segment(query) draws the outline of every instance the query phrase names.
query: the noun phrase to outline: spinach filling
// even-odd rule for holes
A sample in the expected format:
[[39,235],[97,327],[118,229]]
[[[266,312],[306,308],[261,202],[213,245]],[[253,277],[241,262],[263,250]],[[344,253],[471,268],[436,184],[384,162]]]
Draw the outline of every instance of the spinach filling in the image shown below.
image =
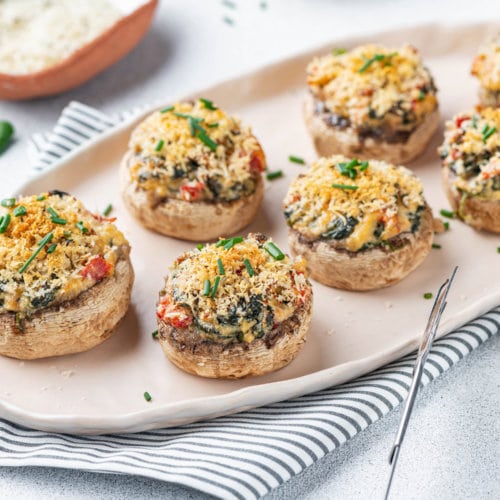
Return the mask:
[[327,231],[321,234],[321,237],[328,239],[340,240],[345,239],[351,235],[358,221],[357,219],[351,216],[347,216],[349,217],[343,218],[339,217],[333,220],[329,223],[327,227]]

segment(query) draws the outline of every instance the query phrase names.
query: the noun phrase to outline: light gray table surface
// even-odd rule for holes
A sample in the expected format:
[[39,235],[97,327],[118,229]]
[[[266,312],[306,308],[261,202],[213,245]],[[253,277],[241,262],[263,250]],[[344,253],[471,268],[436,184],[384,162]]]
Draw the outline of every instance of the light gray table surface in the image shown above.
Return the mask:
[[[64,106],[71,100],[78,100],[112,113],[146,103],[165,100],[169,96],[190,91],[340,37],[431,21],[455,24],[487,20],[500,20],[500,2],[496,0],[422,0],[418,2],[402,0],[267,0],[264,10],[259,0],[233,0],[237,8],[231,9],[218,0],[162,0],[150,34],[129,56],[81,88],[56,97],[20,103],[0,102],[0,118],[12,121],[17,129],[16,141],[0,159],[0,195],[7,195],[24,179],[30,167],[26,151],[27,138],[33,133],[50,129]],[[500,340],[497,336],[482,346],[423,391],[419,396],[402,452],[393,490],[394,498],[472,499],[499,498],[500,432]],[[361,433],[342,447],[271,493],[268,498],[278,499],[299,498],[312,499],[381,498],[388,475],[387,455],[393,441],[400,415],[400,408]],[[0,468],[0,499],[65,498],[184,498],[197,499],[208,498],[203,493],[149,479],[46,468],[10,468]],[[233,26],[223,22],[224,15],[234,20]]]

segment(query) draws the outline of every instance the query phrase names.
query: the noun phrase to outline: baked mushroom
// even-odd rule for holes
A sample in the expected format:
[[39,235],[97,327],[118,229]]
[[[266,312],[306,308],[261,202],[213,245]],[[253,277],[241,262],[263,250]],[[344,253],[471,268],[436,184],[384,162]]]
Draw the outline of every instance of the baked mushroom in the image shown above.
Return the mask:
[[129,149],[121,165],[122,192],[126,205],[132,214],[146,227],[163,234],[187,240],[200,241],[215,239],[221,234],[233,234],[248,225],[257,214],[263,195],[262,172],[267,164],[261,146],[248,127],[244,127],[238,119],[227,115],[209,100],[200,99],[195,102],[181,102],[148,116],[132,133]]
[[417,177],[404,167],[398,167],[382,161],[350,159],[340,155],[317,159],[306,173],[300,175],[292,182],[283,204],[284,214],[289,227],[289,245],[293,255],[305,257],[311,277],[328,286],[350,290],[368,290],[389,286],[398,282],[416,268],[424,259],[431,248],[433,237],[433,220],[432,213],[422,194],[423,188]]
[[292,361],[303,346],[311,317],[312,303],[312,288],[305,275],[305,263],[301,260],[294,261],[284,254],[272,241],[262,234],[249,234],[247,238],[239,237],[221,239],[216,243],[183,254],[174,263],[161,291],[157,309],[159,340],[166,355],[176,366],[190,373],[211,378],[239,378],[263,374],[279,369]]
[[75,198],[58,190],[36,196],[2,199],[0,210],[0,354],[19,359],[33,359],[75,353],[91,349],[109,337],[128,309],[134,276],[129,257],[129,243],[109,219],[91,213]]
[[475,228],[500,233],[500,109],[484,108],[468,113],[457,114],[452,120],[446,122],[444,141],[438,150],[442,160],[442,177],[445,190],[452,208],[463,221]]
[[500,107],[500,34],[499,34],[482,47],[473,61],[471,69],[471,74],[479,79],[480,84],[479,95],[480,102],[483,106],[496,107]]
[[309,88],[304,107],[306,123],[319,155],[324,156],[339,154],[361,158],[385,160],[396,164],[405,163],[421,154],[437,128],[439,123],[438,103],[433,79],[428,69],[423,65],[418,50],[409,44],[393,50],[380,45],[363,45],[350,51],[338,50],[324,56],[315,58],[307,67],[307,81]]

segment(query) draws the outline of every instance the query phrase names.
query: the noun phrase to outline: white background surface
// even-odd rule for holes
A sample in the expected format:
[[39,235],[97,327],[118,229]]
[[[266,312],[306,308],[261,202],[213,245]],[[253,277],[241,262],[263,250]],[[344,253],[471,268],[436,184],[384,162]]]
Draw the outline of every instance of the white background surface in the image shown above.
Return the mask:
[[[163,0],[151,31],[143,42],[125,59],[81,88],[58,97],[21,103],[0,103],[0,119],[12,120],[18,131],[16,143],[0,159],[0,196],[7,195],[22,181],[29,167],[26,154],[26,139],[34,132],[49,129],[66,103],[74,98],[111,113],[201,87],[340,37],[429,21],[452,24],[498,19],[500,28],[500,1],[429,0],[411,1],[397,0],[267,0],[267,10],[260,9],[260,0],[233,0],[237,7],[233,11],[218,0]],[[496,498],[500,497],[499,466],[500,342],[498,338],[483,346],[420,395],[401,456],[392,498]],[[380,498],[388,475],[387,455],[396,431],[399,415],[397,411],[356,437],[345,446],[271,494],[269,498]],[[0,498],[205,498],[202,494],[160,482],[135,478],[33,468],[26,469],[0,468]],[[232,27],[222,21],[224,15],[234,20]]]

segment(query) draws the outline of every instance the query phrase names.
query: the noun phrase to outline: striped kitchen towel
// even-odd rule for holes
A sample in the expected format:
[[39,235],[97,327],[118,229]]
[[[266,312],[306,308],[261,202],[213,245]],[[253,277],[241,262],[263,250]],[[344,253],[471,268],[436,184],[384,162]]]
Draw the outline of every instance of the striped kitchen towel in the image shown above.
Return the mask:
[[[416,354],[411,354],[355,381],[305,396],[233,415],[179,427],[133,434],[98,436],[76,436],[46,433],[25,428],[0,419],[0,465],[11,466],[33,465],[72,468],[100,472],[134,474],[185,485],[225,499],[254,499],[259,498],[300,472],[385,415],[405,399],[411,379]],[[89,139],[120,122],[124,116],[111,117],[79,103],[71,103],[64,111],[53,133],[34,137],[32,145],[36,172],[48,168],[70,151],[84,144]],[[425,365],[422,384],[428,384],[500,330],[500,306],[435,342]]]

